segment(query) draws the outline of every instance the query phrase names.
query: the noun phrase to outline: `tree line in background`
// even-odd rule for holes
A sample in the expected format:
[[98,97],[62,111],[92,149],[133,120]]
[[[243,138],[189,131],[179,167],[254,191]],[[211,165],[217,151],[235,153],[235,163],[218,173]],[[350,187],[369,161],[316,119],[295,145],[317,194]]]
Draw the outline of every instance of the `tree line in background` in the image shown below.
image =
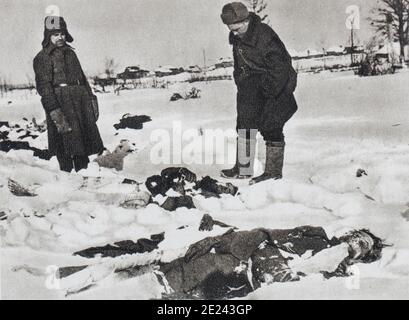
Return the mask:
[[[377,0],[376,6],[371,12],[369,19],[371,25],[374,29],[374,33],[372,37],[366,44],[366,55],[364,60],[360,64],[358,74],[362,76],[380,75],[385,74],[395,73],[395,70],[406,66],[408,58],[409,32],[409,0]],[[400,44],[398,49],[396,44]]]
[[[387,43],[399,42],[400,46],[400,62],[403,63],[405,55],[405,46],[409,45],[409,0],[377,0],[377,4],[373,10],[370,18],[371,26],[375,28],[375,33],[371,40],[369,40],[367,46],[370,50],[377,46]],[[267,4],[267,0],[246,0],[249,6],[254,12],[260,16],[263,22],[270,24],[268,14],[266,14]],[[354,46],[353,39],[350,46]]]
[[263,23],[270,24],[270,22],[268,18],[268,14],[265,13],[267,6],[267,4],[265,0],[247,0],[248,3],[251,9],[258,15],[259,15]]
[[371,20],[371,24],[375,29],[376,33],[375,37],[378,37],[381,42],[399,42],[400,46],[400,59],[402,63],[405,55],[404,49],[409,43],[409,0],[378,0],[378,3],[372,14]]
[[5,77],[0,74],[0,97],[2,98],[7,95],[8,92],[19,89],[26,89],[30,90],[30,94],[35,88],[35,86],[33,78],[28,74],[26,74],[26,83],[24,84],[16,85],[12,83],[12,81],[6,77]]
[[[375,30],[374,36],[367,42],[366,47],[368,55],[372,55],[380,45],[384,45],[388,43],[399,42],[400,46],[400,60],[403,64],[405,55],[405,46],[409,46],[409,0],[377,0],[376,6],[372,11],[371,17],[369,18],[371,25]],[[2,97],[10,91],[17,89],[29,89],[31,90],[35,88],[33,78],[27,75],[27,83],[24,85],[12,85],[8,79],[0,74],[0,96]],[[264,23],[270,24],[269,18],[267,12],[268,0],[244,0],[250,9],[260,16]],[[104,62],[104,72],[108,78],[113,77],[117,66],[113,58],[106,58]]]

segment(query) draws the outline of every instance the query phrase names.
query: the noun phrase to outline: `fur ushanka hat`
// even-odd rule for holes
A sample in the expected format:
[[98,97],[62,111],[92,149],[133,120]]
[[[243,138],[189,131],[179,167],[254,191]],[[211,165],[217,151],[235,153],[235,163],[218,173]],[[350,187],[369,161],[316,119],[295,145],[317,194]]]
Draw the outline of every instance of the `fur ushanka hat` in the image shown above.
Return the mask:
[[68,31],[66,22],[65,21],[63,17],[55,16],[48,16],[45,18],[44,27],[44,39],[42,43],[43,48],[47,47],[50,42],[50,38],[53,33],[56,32],[64,32],[66,36],[66,42],[72,43],[74,39],[73,38]]
[[243,21],[249,17],[249,12],[247,8],[243,3],[239,2],[233,2],[227,4],[223,7],[221,17],[224,24],[228,25],[237,23]]

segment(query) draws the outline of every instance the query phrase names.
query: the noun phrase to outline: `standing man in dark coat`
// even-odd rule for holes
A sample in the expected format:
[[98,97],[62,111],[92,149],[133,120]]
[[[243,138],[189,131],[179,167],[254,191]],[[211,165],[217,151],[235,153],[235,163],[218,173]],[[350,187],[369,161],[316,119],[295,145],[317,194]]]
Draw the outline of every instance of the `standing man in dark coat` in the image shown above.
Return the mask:
[[42,44],[43,50],[34,58],[34,67],[37,90],[41,97],[42,104],[46,113],[48,134],[49,150],[57,157],[61,171],[71,172],[73,168],[77,171],[88,168],[89,156],[103,151],[103,143],[96,124],[99,116],[98,105],[96,97],[93,93],[73,48],[66,43],[72,42],[73,38],[68,31],[66,23],[62,17],[49,16],[45,20],[44,40]]
[[293,95],[297,82],[297,74],[292,66],[291,58],[284,45],[276,33],[267,25],[261,22],[261,18],[257,15],[249,12],[246,6],[238,1],[224,5],[221,16],[223,23],[227,25],[230,31],[229,40],[233,47],[234,65],[234,79],[238,89],[237,98],[237,132],[238,130],[236,164],[232,169],[222,170],[222,176],[226,178],[244,179],[253,177],[253,170],[257,132],[259,131],[266,142],[266,160],[265,171],[262,175],[251,180],[250,185],[269,179],[281,179],[283,166],[285,141],[284,142],[283,128],[285,124],[297,110],[297,104]]

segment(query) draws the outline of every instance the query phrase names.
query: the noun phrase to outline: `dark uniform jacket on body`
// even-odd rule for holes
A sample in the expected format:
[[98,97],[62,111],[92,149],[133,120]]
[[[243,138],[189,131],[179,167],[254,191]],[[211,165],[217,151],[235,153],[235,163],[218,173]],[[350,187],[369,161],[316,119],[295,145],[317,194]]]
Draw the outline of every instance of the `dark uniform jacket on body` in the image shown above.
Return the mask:
[[[92,104],[93,94],[91,89],[82,69],[79,61],[72,47],[67,45],[63,47],[57,47],[49,43],[34,59],[34,67],[37,90],[41,97],[42,104],[46,112],[49,144],[49,149],[53,154],[62,153],[73,156],[76,155],[90,155],[98,153],[103,150],[103,144],[96,123],[96,117],[93,110]],[[50,117],[50,112],[59,108],[62,110],[70,126],[73,130],[69,133],[63,134],[59,134],[56,127]]]
[[297,84],[297,74],[292,66],[291,57],[277,34],[267,25],[261,22],[260,17],[251,12],[249,28],[245,35],[241,38],[230,32],[230,42],[233,46],[234,64],[234,78],[238,88],[238,128],[247,129],[259,129],[262,133],[277,128],[283,128],[284,124],[290,119],[297,110],[297,104],[293,95]]

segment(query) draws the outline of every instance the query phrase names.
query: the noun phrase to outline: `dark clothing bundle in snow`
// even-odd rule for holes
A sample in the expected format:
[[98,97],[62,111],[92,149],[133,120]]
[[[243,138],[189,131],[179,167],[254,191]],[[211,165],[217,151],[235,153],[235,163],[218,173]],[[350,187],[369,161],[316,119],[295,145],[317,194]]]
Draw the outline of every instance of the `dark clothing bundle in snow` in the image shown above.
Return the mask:
[[193,190],[200,190],[200,194],[206,197],[220,197],[221,194],[227,194],[236,195],[238,190],[239,189],[230,183],[224,185],[213,179],[208,176],[198,181],[196,174],[185,168],[175,167],[177,168],[168,168],[163,170],[160,175],[151,176],[146,181],[145,185],[154,197],[158,195],[166,196],[167,192],[172,189],[180,194],[180,197],[168,197],[162,205],[163,208],[169,211],[173,211],[180,207],[195,208],[192,197],[194,195],[191,189],[187,188],[186,183],[193,183]]
[[174,211],[178,208],[185,208],[190,209],[195,208],[192,197],[188,196],[181,196],[179,197],[168,197],[165,201],[161,206],[164,209],[168,211]]
[[31,138],[34,139],[38,138],[38,135],[33,134],[30,132],[26,131],[26,133],[25,134],[18,137],[19,140],[23,140],[27,138]]
[[169,181],[186,182],[184,181],[192,183],[196,182],[197,178],[196,174],[185,168],[175,167],[177,168],[169,168],[162,170],[161,175],[163,178]]
[[359,178],[363,177],[364,176],[368,176],[367,172],[363,169],[358,169],[356,173],[356,177]]
[[181,96],[183,95],[179,93],[175,93],[171,96],[170,101],[177,101],[182,99],[185,100],[192,99],[196,99],[200,98],[200,94],[201,90],[194,87],[192,88],[191,88],[190,92],[184,94],[184,96]]
[[[24,127],[17,124],[10,126],[8,122],[0,121],[0,127],[4,126],[8,128],[3,131],[0,131],[0,150],[7,153],[11,150],[29,150],[34,152],[34,156],[46,160],[50,160],[52,156],[48,150],[43,150],[36,148],[30,146],[29,142],[23,141],[15,141],[9,140],[9,136],[11,132],[22,133],[18,138],[19,140],[23,140],[29,138],[35,139],[38,138],[38,134],[46,131],[45,126],[37,124],[35,118],[33,118],[32,122],[25,125],[25,129]],[[28,121],[24,118],[23,120]]]
[[29,143],[24,141],[12,141],[6,140],[4,141],[0,141],[0,151],[6,152],[6,153],[10,151],[11,150],[29,150],[34,152],[33,154],[34,156],[44,160],[50,160],[53,156],[48,149],[43,150],[33,147],[31,147]]
[[170,101],[175,102],[173,101],[177,101],[183,99],[184,99],[182,95],[179,93],[175,93],[171,96]]
[[122,118],[118,124],[114,124],[114,127],[116,130],[129,128],[138,130],[143,129],[143,125],[144,123],[152,121],[152,119],[148,116],[144,115],[140,116],[135,115],[135,116],[129,114],[125,114]]
[[34,156],[44,160],[50,160],[52,157],[52,155],[48,149],[41,150],[41,149],[34,148],[30,149],[34,151],[33,156],[34,154]]
[[11,150],[31,150],[31,148],[28,142],[16,141],[4,140],[6,141],[0,141],[0,150],[7,153],[8,152]]
[[171,189],[185,195],[185,191],[184,187],[185,185],[185,181],[192,183],[196,182],[196,175],[188,169],[184,168],[176,167],[178,168],[169,168],[162,170],[161,175],[155,175],[148,178],[145,183],[146,186],[149,191],[154,197],[158,195],[166,196],[166,193]]
[[8,122],[0,121],[0,128],[4,126],[8,129],[0,129],[0,136],[0,140],[8,140],[10,132],[15,132],[21,134],[17,139],[22,140],[29,138],[35,139],[39,137],[39,134],[44,132],[47,130],[45,122],[38,124],[34,117],[30,123],[26,118],[22,118],[25,122],[23,125],[17,124],[10,126]]
[[[94,111],[93,100],[95,97],[84,74],[74,49],[67,45],[63,47],[56,47],[50,43],[34,58],[34,67],[37,91],[40,95],[47,119],[48,137],[49,149],[54,155],[58,153],[70,156],[87,156],[101,152],[103,149],[103,143],[96,124],[97,119],[97,115]],[[51,118],[50,113],[55,110],[61,110],[72,131],[65,133],[59,133],[55,124]]]
[[78,255],[87,258],[93,258],[97,255],[101,255],[101,257],[117,257],[122,255],[131,254],[150,252],[158,248],[158,244],[164,240],[164,233],[153,235],[148,239],[140,239],[135,242],[129,240],[125,241],[118,242],[113,245],[107,245],[102,247],[98,247],[90,248],[74,253],[74,255]]
[[260,17],[251,12],[249,16],[250,21],[249,28],[243,38],[230,33],[230,42],[233,46],[234,66],[234,78],[238,88],[237,99],[237,129],[258,129],[266,140],[275,142],[272,131],[282,129],[286,123],[298,109],[293,93],[297,84],[297,75],[292,66],[291,57],[277,34],[267,25],[261,22]]
[[139,185],[141,184],[136,181],[136,180],[125,178],[122,182],[122,184],[138,185]]
[[155,176],[148,177],[145,183],[146,186],[149,191],[154,197],[160,194],[161,195],[165,196],[167,191],[169,191],[172,187],[172,182],[165,179],[162,176],[158,175],[153,175]]
[[196,174],[185,168],[176,167],[174,168],[168,168],[163,170],[160,175],[152,176],[148,178],[145,184],[149,191],[155,196],[160,194],[164,196],[171,189],[184,194],[191,189],[185,190],[186,182],[194,183],[193,189],[200,190],[206,195],[210,195],[218,198],[222,194],[228,194],[235,195],[239,189],[230,183],[224,185],[208,176],[198,181]]
[[9,132],[7,131],[0,131],[0,140],[7,140],[8,138]]
[[201,194],[207,198],[209,197],[213,197],[220,198],[221,193],[222,194],[227,194],[236,195],[238,191],[238,188],[232,184],[231,183],[227,183],[224,185],[220,183],[216,180],[208,176],[206,176],[201,180],[196,182],[196,184],[194,187],[195,190],[201,190]]

